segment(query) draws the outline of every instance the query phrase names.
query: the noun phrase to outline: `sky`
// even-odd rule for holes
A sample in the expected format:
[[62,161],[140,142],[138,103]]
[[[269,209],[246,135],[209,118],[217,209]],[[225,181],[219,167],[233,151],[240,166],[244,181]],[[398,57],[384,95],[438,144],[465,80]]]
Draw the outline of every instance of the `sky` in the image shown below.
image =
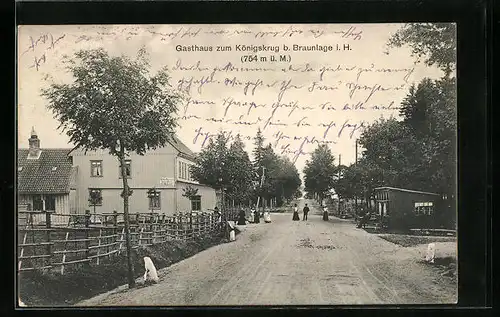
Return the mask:
[[386,44],[390,36],[400,28],[403,24],[374,24],[284,25],[99,25],[18,26],[18,147],[27,147],[32,126],[37,132],[43,148],[72,148],[67,136],[57,129],[58,123],[47,109],[47,100],[40,96],[41,89],[48,86],[50,82],[69,83],[73,77],[65,70],[64,56],[71,57],[77,50],[102,47],[112,55],[126,55],[133,58],[143,46],[149,54],[152,74],[165,66],[170,71],[172,88],[182,92],[185,98],[178,108],[178,137],[195,152],[200,151],[210,136],[221,130],[232,136],[240,133],[249,153],[253,148],[253,139],[259,127],[278,155],[287,155],[301,172],[312,151],[320,144],[327,144],[336,158],[336,165],[341,154],[341,164],[348,165],[355,159],[355,140],[366,126],[381,118],[398,117],[398,107],[408,92],[409,87],[426,77],[437,78],[442,75],[440,70],[416,62],[408,47],[388,48]]

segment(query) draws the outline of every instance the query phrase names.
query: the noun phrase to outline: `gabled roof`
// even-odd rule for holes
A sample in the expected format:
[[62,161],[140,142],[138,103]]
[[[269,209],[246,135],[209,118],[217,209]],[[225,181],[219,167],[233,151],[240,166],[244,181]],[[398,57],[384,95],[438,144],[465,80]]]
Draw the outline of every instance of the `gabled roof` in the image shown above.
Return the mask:
[[170,144],[183,155],[189,158],[193,158],[195,156],[194,152],[190,149],[175,135],[173,135],[171,141],[169,141]]
[[[192,150],[187,147],[176,135],[172,135],[172,139],[167,142],[172,145],[176,150],[180,152],[181,156],[188,158],[194,158],[195,154]],[[76,146],[68,151],[68,156],[71,152],[75,151],[79,149],[80,148]]]
[[420,194],[431,195],[439,196],[439,194],[428,192],[419,191],[406,189],[390,187],[377,187],[379,188],[374,188],[374,190],[389,190],[405,192]]
[[56,194],[69,193],[70,189],[71,176],[72,172],[72,159],[68,154],[71,149],[41,149],[41,153],[39,159],[28,159],[28,149],[18,149],[18,156],[17,160],[18,164],[18,193],[31,194]]

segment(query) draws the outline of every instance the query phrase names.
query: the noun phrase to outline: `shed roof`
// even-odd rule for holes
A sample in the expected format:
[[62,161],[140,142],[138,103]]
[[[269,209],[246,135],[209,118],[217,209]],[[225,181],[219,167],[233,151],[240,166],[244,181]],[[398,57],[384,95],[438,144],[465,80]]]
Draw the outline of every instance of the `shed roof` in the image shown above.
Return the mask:
[[419,191],[406,189],[391,187],[377,187],[379,188],[374,188],[374,190],[389,190],[405,192],[420,194],[431,195],[440,196],[439,194],[435,193]]
[[41,149],[40,157],[37,159],[28,159],[28,149],[18,149],[18,156],[17,160],[18,164],[17,181],[19,193],[32,194],[56,194],[69,193],[72,171],[72,159],[68,155],[71,149]]

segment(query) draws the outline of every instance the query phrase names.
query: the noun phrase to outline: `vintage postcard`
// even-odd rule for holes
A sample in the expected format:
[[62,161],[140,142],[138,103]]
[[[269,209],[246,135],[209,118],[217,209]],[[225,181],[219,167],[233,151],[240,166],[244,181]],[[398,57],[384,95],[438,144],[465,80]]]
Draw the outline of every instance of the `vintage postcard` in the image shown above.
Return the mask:
[[181,306],[450,304],[458,302],[457,277],[456,190],[457,185],[456,26],[450,23],[375,24],[23,25],[18,27],[18,66],[17,239],[19,307],[60,306]]

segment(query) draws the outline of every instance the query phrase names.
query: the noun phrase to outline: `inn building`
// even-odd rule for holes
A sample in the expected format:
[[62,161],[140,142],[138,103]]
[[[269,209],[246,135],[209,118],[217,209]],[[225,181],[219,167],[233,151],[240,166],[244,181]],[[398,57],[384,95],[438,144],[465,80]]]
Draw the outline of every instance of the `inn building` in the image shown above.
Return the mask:
[[[88,200],[92,194],[100,198],[95,208],[97,213],[109,213],[114,210],[123,212],[123,200],[121,196],[123,185],[119,161],[106,150],[87,151],[80,149],[40,149],[40,140],[33,129],[29,143],[29,149],[18,149],[18,204],[26,204],[27,208],[33,210],[51,210],[56,213],[73,214],[84,214],[86,209],[95,210]],[[176,136],[163,147],[149,151],[142,156],[131,152],[126,160],[126,173],[129,185],[133,192],[129,199],[130,213],[146,213],[152,211],[167,214],[172,214],[178,211],[206,211],[215,207],[217,200],[216,189],[197,183],[190,175],[190,166],[194,165],[194,153]],[[197,195],[191,200],[183,196],[183,189],[189,186],[198,189]],[[147,192],[153,187],[158,194],[151,197]]]

